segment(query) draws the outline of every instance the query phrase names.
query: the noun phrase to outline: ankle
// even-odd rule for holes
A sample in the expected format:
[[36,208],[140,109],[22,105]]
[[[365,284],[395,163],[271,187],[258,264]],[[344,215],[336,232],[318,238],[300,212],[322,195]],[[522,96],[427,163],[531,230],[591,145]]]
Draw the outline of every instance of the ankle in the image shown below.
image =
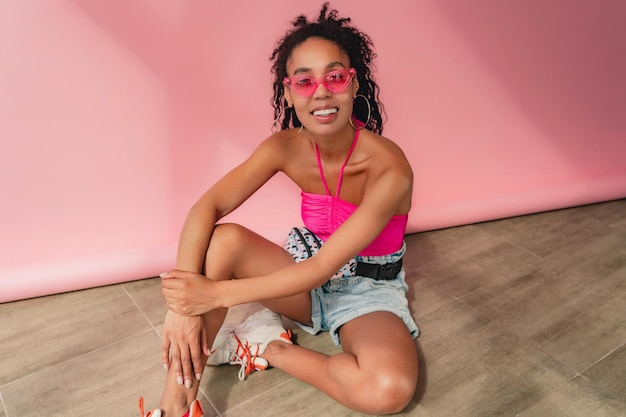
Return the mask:
[[259,356],[265,359],[271,364],[275,358],[283,354],[292,344],[282,340],[275,340],[268,344],[264,352]]
[[188,408],[181,409],[177,408],[173,408],[169,407],[171,408],[164,408],[160,409],[162,410],[161,416],[164,417],[180,417],[184,415],[188,410]]
[[162,411],[162,417],[181,417],[187,413],[191,404],[194,401],[182,398],[175,401],[171,402],[167,404],[161,403],[160,408]]

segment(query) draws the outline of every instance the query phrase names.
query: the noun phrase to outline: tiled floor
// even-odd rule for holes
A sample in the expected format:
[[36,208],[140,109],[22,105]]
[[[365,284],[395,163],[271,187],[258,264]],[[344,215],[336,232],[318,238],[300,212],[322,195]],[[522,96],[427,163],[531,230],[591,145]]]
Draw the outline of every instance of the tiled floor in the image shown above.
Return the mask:
[[[611,202],[407,236],[408,251],[405,262],[410,287],[409,300],[422,333],[417,342],[421,355],[419,388],[413,403],[400,415],[422,417],[500,416],[599,417],[626,416],[626,199]],[[142,394],[150,405],[157,405],[164,373],[160,364],[160,330],[165,311],[160,294],[159,279],[147,280],[0,305],[0,417],[57,416],[138,416],[136,400]],[[275,369],[253,374],[244,382],[238,381],[236,367],[207,368],[202,381],[202,399],[209,416],[358,416],[310,387]],[[335,351],[327,334],[312,337],[296,330],[299,344],[330,352]],[[255,305],[235,310],[229,320],[241,320]]]

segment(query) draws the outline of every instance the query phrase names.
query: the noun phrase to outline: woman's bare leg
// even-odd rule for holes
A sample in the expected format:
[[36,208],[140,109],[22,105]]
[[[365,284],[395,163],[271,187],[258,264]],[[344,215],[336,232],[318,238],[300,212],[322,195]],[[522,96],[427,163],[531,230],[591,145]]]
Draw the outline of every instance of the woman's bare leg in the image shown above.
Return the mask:
[[[235,224],[223,224],[215,228],[206,256],[204,272],[208,279],[217,280],[237,279],[265,274],[287,266],[295,262],[290,254],[281,247],[251,231]],[[183,415],[197,396],[200,382],[191,377],[191,388],[178,384],[178,375],[171,367],[167,373],[164,391],[161,400],[160,407],[166,417],[179,417]],[[280,309],[280,312],[294,319],[310,322],[311,318],[311,302],[310,297],[308,293],[268,303]],[[204,314],[203,319],[207,337],[207,346],[211,346],[227,314],[227,308],[222,308]],[[207,357],[202,355],[202,367],[206,365]]]
[[402,320],[392,313],[378,312],[365,315],[349,322],[340,328],[340,338],[344,352],[333,356],[329,356],[294,345],[277,342],[271,343],[262,356],[274,367],[316,387],[347,407],[362,412],[372,414],[385,414],[396,413],[405,408],[413,396],[416,388],[418,373],[418,358],[415,344]]

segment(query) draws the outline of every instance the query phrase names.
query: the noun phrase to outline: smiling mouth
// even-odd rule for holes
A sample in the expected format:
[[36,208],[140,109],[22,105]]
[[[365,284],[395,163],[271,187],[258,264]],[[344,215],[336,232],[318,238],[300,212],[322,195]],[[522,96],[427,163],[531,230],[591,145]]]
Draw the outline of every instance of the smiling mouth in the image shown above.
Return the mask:
[[336,108],[329,108],[327,109],[323,109],[314,111],[311,113],[315,116],[328,116],[332,114],[334,114],[338,112],[338,109]]

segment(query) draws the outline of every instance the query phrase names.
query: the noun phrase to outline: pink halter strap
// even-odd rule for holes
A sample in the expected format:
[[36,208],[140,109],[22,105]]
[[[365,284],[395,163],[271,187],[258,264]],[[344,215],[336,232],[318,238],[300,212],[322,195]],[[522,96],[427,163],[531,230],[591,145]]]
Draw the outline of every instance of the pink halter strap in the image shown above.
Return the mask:
[[[359,137],[360,127],[358,124],[357,127],[354,138],[350,149],[344,162],[340,169],[338,181],[335,196],[337,199],[339,196],[340,190],[342,182],[344,170],[352,153],[356,146]],[[321,178],[326,191],[327,195],[331,195],[330,191],[325,178],[321,162],[321,159],[317,143],[315,143],[315,149],[318,166],[320,173]]]

